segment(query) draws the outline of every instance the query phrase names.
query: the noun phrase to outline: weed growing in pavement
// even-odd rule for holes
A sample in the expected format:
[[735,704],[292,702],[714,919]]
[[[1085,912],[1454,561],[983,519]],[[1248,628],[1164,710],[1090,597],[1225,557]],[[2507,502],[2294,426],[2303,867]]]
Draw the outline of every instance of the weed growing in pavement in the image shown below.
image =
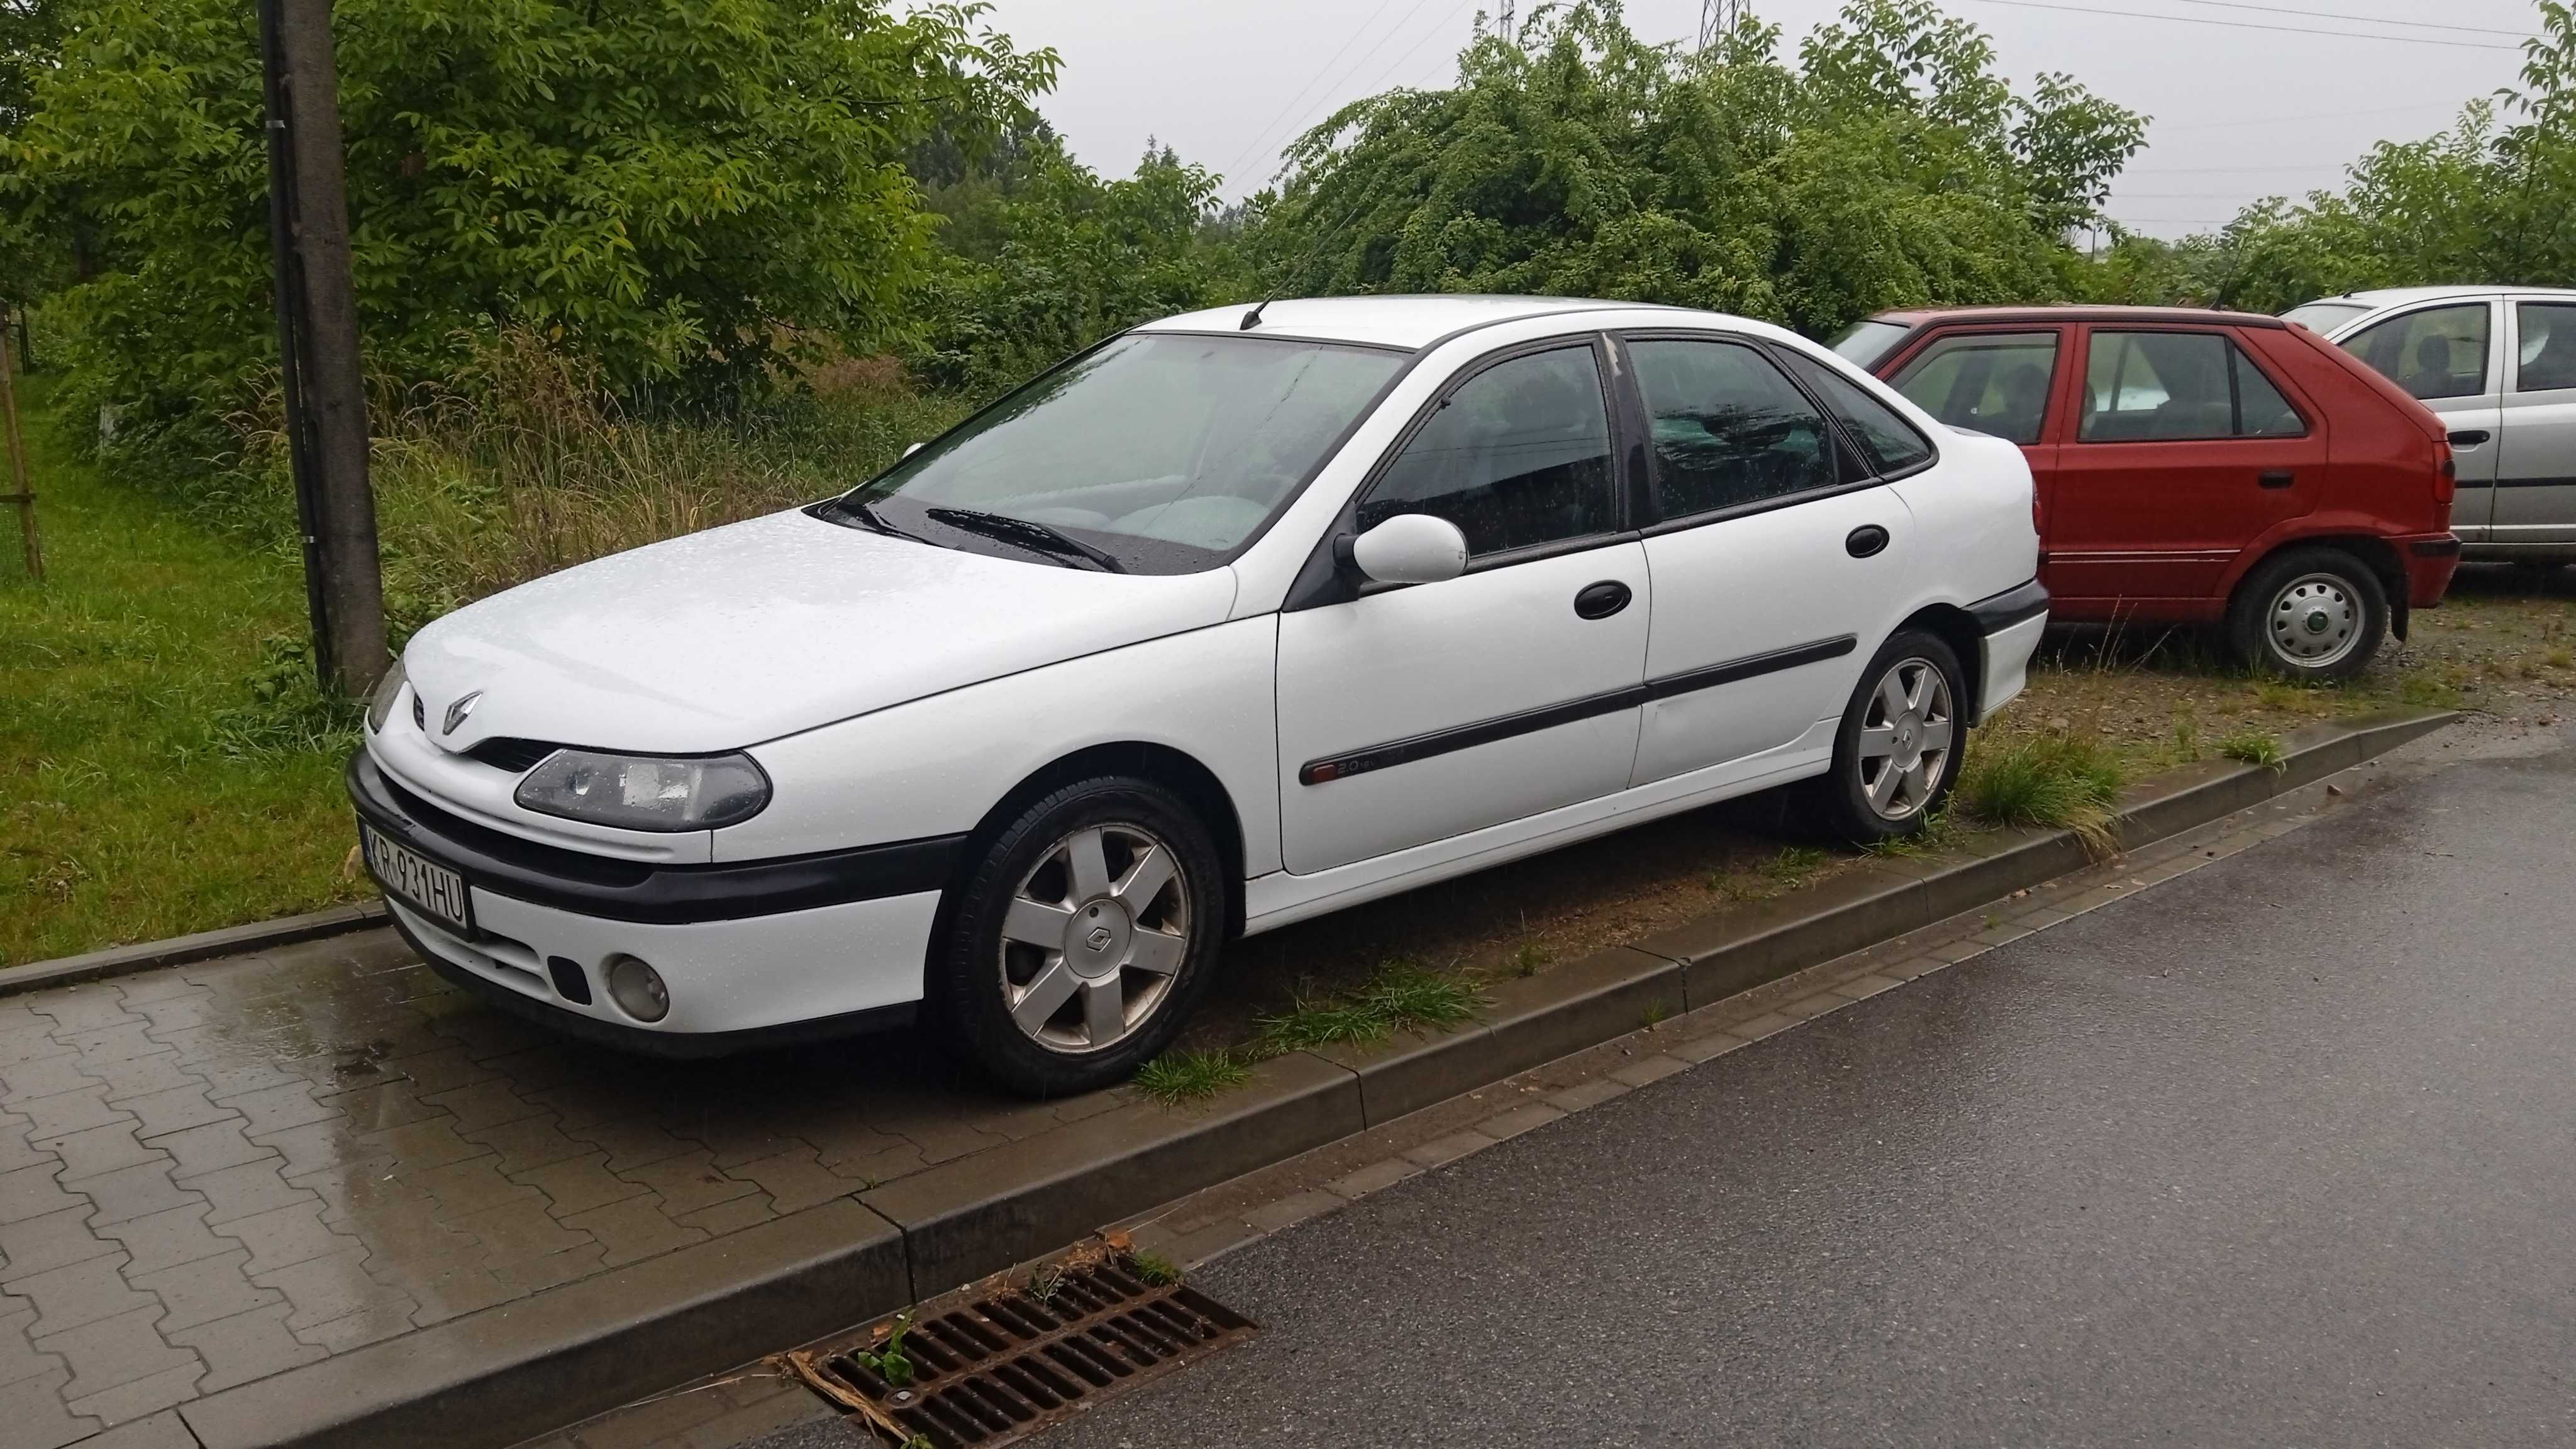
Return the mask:
[[2264,731],[2242,731],[2228,736],[2217,742],[2217,751],[2225,758],[2269,769],[2277,773],[2286,769],[2286,750],[2277,736]]
[[1668,1003],[1658,1000],[1649,1003],[1642,1012],[1641,1019],[1643,1029],[1652,1031],[1671,1015]]
[[897,1314],[886,1340],[876,1349],[861,1351],[853,1355],[856,1361],[875,1372],[894,1388],[900,1389],[910,1384],[917,1375],[914,1366],[903,1350],[903,1342],[911,1328],[910,1314]]
[[1064,1286],[1065,1274],[1061,1265],[1049,1265],[1033,1271],[1023,1290],[1024,1294],[1041,1307],[1049,1307]]
[[1168,1258],[1145,1250],[1134,1250],[1129,1253],[1128,1262],[1136,1277],[1150,1286],[1166,1286],[1180,1282],[1183,1276],[1182,1270]]
[[1433,972],[1412,961],[1400,958],[1383,962],[1370,980],[1353,992],[1321,1001],[1298,998],[1287,1013],[1261,1017],[1258,1044],[1266,1054],[1336,1045],[1362,1045],[1382,1040],[1397,1032],[1452,1028],[1472,1018],[1485,1000],[1467,984]]
[[1517,948],[1510,959],[1514,976],[1525,978],[1533,976],[1554,960],[1554,951],[1534,943],[1528,943]]
[[2544,656],[2545,662],[2553,668],[2562,669],[2576,668],[2576,653],[2572,653],[2569,648],[2561,646],[2549,649]]
[[1172,1051],[1163,1053],[1140,1067],[1131,1082],[1146,1097],[1166,1105],[1181,1105],[1211,1097],[1242,1084],[1248,1077],[1249,1065],[1225,1048],[1209,1050]]
[[1998,741],[1971,755],[1957,787],[1958,800],[1972,815],[1997,824],[2073,829],[2093,855],[2105,858],[2117,848],[2111,829],[2112,807],[2124,779],[2119,762],[2101,742],[2060,732]]

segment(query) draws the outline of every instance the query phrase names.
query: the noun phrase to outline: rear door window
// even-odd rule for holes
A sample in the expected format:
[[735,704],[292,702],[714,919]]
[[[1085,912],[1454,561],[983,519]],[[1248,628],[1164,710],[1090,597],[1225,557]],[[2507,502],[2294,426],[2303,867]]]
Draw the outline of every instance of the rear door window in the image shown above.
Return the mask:
[[1651,420],[1656,488],[1662,517],[1681,518],[1833,486],[1838,476],[1831,430],[1812,402],[1762,354],[1750,346],[1731,342],[1655,339],[1629,343],[1636,375]]
[[2079,437],[2086,442],[2169,441],[2239,437],[2296,437],[2306,433],[2304,419],[2260,370],[2226,337],[2217,333],[2096,331],[2091,336]]
[[1899,392],[1944,423],[2031,446],[2039,440],[2059,346],[2057,332],[2005,334],[1954,334],[1937,338],[1907,364],[1892,381]]
[[1868,390],[1835,369],[1796,351],[1783,349],[1793,371],[1816,393],[1856,442],[1876,476],[1891,477],[1912,471],[1935,458],[1934,448],[1916,428]]
[[2485,301],[2415,311],[2369,326],[2340,342],[2340,346],[2420,400],[2478,396],[2486,392],[2491,307]]
[[2519,362],[2515,391],[2528,392],[2576,389],[2576,305],[2526,302],[2518,304]]

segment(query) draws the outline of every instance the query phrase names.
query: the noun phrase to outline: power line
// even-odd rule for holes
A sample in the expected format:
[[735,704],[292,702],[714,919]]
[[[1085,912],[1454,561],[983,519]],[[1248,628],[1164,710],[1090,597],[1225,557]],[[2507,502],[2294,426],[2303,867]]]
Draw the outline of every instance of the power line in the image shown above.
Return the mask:
[[[1230,176],[1245,162],[1253,158],[1271,138],[1281,120],[1289,116],[1315,86],[1332,73],[1333,66],[1372,28],[1377,17],[1388,12],[1382,9],[1375,12],[1351,33],[1337,50],[1255,135],[1254,139],[1227,167],[1225,174]],[[1365,52],[1335,80],[1344,80],[1426,7],[1432,0],[1418,0],[1412,10],[1406,12]],[[1332,86],[1327,84],[1325,93],[1330,94]]]
[[2195,123],[2176,126],[2155,126],[2157,134],[2226,129],[2250,125],[2275,124],[2322,120],[2352,119],[2423,112],[2438,107],[2446,111],[2456,109],[2456,102],[2446,101],[2413,104],[2408,106],[2359,111],[2240,118],[2224,121]]
[[2321,37],[2359,38],[2404,44],[2519,52],[2520,46],[2489,43],[2283,26],[2191,16],[2182,16],[2049,3],[2042,0],[1973,0],[1977,3],[2093,16],[2130,18]]
[[2391,19],[2250,3],[2245,0],[2173,0],[2173,3],[2191,4],[2214,8],[2322,19],[2340,22],[2506,36],[2528,38],[2523,31],[2447,23]]

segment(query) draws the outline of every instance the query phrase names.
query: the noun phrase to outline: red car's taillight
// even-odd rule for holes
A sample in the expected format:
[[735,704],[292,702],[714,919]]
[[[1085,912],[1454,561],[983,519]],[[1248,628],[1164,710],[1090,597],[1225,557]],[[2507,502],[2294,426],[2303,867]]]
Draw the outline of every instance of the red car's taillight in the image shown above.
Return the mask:
[[2453,450],[2447,439],[2436,439],[2437,479],[2435,486],[2435,500],[2446,508],[2454,501],[2456,489],[2456,462]]

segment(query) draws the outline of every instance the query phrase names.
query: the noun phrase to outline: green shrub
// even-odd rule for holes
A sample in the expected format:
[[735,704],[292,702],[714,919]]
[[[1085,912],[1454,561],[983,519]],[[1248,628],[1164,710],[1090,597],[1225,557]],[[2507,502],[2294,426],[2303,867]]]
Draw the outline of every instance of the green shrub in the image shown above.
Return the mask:
[[1993,823],[2072,829],[2098,854],[2116,845],[2111,829],[2112,811],[2124,779],[2121,767],[2110,751],[2097,741],[2060,732],[1989,741],[1970,754],[1955,791],[1959,804],[1973,815]]

